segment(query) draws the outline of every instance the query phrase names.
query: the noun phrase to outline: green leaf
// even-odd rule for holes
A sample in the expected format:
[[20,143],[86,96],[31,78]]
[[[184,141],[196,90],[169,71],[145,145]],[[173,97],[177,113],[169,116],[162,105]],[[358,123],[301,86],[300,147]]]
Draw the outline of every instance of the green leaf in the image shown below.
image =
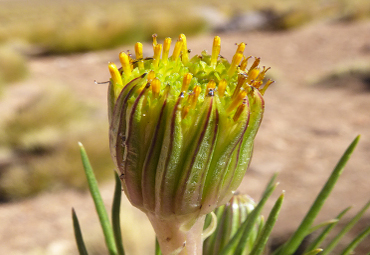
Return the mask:
[[315,227],[311,227],[309,231],[309,235],[310,234],[318,230],[319,229],[329,225],[333,225],[331,224],[339,222],[338,221],[338,219],[333,219],[326,221],[314,226]]
[[325,239],[332,229],[337,225],[339,221],[351,208],[352,207],[348,207],[341,212],[339,214],[335,219],[338,221],[327,226],[317,238],[307,247],[306,251],[310,251],[318,248]]
[[[240,254],[242,254],[242,252],[247,243],[250,234],[253,229],[260,214],[267,200],[274,190],[278,184],[271,186],[271,180],[266,189],[262,198],[258,204],[243,223],[233,237],[229,242],[222,250],[219,255]],[[276,176],[274,175],[273,179]]]
[[352,254],[352,251],[356,248],[358,244],[362,242],[363,239],[367,237],[370,233],[370,226],[369,226],[352,241],[342,253],[341,255],[347,255]]
[[110,255],[117,255],[117,248],[116,248],[114,236],[112,228],[110,224],[107,212],[102,199],[100,193],[97,182],[86,152],[82,144],[79,142],[81,156],[83,165],[87,179],[89,187],[90,192],[94,202],[95,206],[102,228],[105,237],[105,241]]
[[256,243],[251,252],[250,255],[259,255],[263,252],[270,235],[274,225],[277,220],[280,211],[284,198],[284,192],[283,192],[276,202],[269,215],[261,234],[256,242]]
[[323,255],[329,254],[336,246],[344,235],[358,222],[366,211],[370,206],[370,200],[353,218],[347,225],[343,227],[343,228],[333,240],[327,246],[322,254]]
[[122,240],[121,230],[120,215],[121,200],[122,190],[120,179],[117,173],[116,172],[114,173],[115,177],[115,186],[113,202],[112,209],[112,223],[114,236],[117,249],[118,255],[123,255],[125,254],[123,245]]
[[332,173],[313,204],[298,228],[291,238],[290,238],[276,254],[281,255],[292,255],[297,249],[303,240],[308,234],[313,222],[320,211],[327,198],[330,194],[336,183],[338,179],[342,173],[346,164],[354,150],[361,136],[357,136],[347,149],[337,164]]
[[74,209],[72,207],[72,215],[74,231],[76,242],[79,252],[80,255],[88,255],[87,249],[86,249],[82,235],[78,219]]

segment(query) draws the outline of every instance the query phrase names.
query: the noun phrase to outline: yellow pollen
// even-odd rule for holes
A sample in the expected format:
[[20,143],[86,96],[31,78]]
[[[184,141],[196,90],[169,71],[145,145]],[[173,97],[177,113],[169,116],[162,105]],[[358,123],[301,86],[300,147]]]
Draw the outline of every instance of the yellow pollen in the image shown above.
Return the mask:
[[119,55],[119,57],[122,67],[124,73],[128,78],[131,74],[131,66],[128,55],[124,52],[121,52]]
[[174,49],[172,57],[172,61],[176,61],[178,58],[181,52],[182,48],[183,41],[181,37],[180,37],[176,43]]
[[152,36],[153,40],[153,45],[152,43],[153,47],[153,52],[155,49],[156,44],[157,46],[157,34],[153,34]]
[[248,72],[248,76],[246,82],[246,83],[251,84],[252,81],[256,79],[260,72],[259,68],[255,68],[253,69]]
[[159,96],[160,88],[160,80],[158,78],[154,78],[151,82],[152,93],[153,97],[157,98]]
[[240,90],[243,86],[245,83],[247,78],[245,74],[244,73],[240,73],[238,76],[238,82],[236,87],[232,96],[232,99],[235,99],[238,94],[239,94]]
[[135,45],[135,52],[136,58],[138,61],[138,66],[139,70],[143,70],[144,68],[144,64],[142,58],[143,60],[143,47],[142,43],[138,42]]
[[243,102],[241,105],[239,105],[233,118],[233,119],[235,122],[238,121],[238,120],[240,116],[244,110],[246,106]]
[[179,37],[179,39],[181,38],[183,42],[182,47],[182,62],[185,64],[189,62],[189,57],[187,45],[186,36],[183,34],[182,33]]
[[169,51],[170,50],[171,42],[171,38],[167,37],[167,39],[166,37],[164,41],[163,48],[162,61],[165,65],[168,61]]
[[243,57],[243,53],[241,52],[237,52],[233,57],[232,62],[229,68],[228,73],[229,76],[232,76],[237,69],[237,65],[238,66],[240,62]]
[[212,89],[214,90],[216,86],[216,84],[214,80],[210,80],[207,85],[206,92],[205,90],[206,95],[208,94],[211,89]]
[[231,103],[229,107],[228,107],[226,111],[229,113],[235,109],[239,104],[243,102],[244,98],[247,96],[247,92],[245,91],[241,91]]
[[248,57],[243,59],[241,63],[240,68],[242,71],[245,71],[248,63],[248,60],[252,57],[250,56]]
[[219,97],[221,97],[221,99],[224,95],[226,89],[227,83],[225,79],[224,79],[220,81],[218,85],[218,91],[217,89]]
[[211,67],[216,68],[218,57],[220,53],[221,47],[221,40],[219,36],[215,36],[213,43],[212,51],[211,62]]
[[118,84],[122,86],[123,85],[122,83],[122,79],[120,74],[118,70],[116,65],[114,63],[110,62],[109,61],[108,66],[111,76],[112,80],[114,84]]
[[260,58],[255,58],[255,60],[251,67],[250,68],[248,74],[248,76],[250,71],[251,73],[251,69],[252,70],[258,66],[260,62]]
[[182,85],[181,92],[186,92],[188,90],[190,82],[191,82],[192,77],[193,77],[191,73],[188,73],[184,75]]
[[158,67],[159,62],[161,53],[162,51],[162,44],[157,44],[154,48],[153,66],[156,67]]
[[265,84],[261,90],[260,88],[260,92],[263,96],[264,95],[267,89],[271,84],[275,82],[275,81],[269,79]]

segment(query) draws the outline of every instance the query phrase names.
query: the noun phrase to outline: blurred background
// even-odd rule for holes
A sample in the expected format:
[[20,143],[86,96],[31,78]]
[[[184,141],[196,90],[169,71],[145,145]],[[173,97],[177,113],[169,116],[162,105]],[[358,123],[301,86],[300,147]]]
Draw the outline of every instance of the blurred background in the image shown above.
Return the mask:
[[[297,226],[347,146],[357,134],[363,135],[360,143],[342,176],[320,215],[319,220],[331,219],[347,206],[353,205],[353,209],[343,221],[348,221],[370,198],[370,33],[370,0],[314,0],[310,1],[276,0],[223,1],[219,0],[191,1],[177,1],[143,0],[137,1],[99,0],[0,0],[0,244],[0,254],[47,254],[52,255],[77,254],[72,230],[71,207],[75,208],[91,254],[106,254],[102,236],[92,202],[89,196],[77,146],[79,140],[85,145],[102,188],[102,193],[108,207],[111,203],[113,188],[113,165],[109,156],[106,99],[107,84],[94,84],[109,80],[108,61],[118,62],[118,52],[129,50],[134,53],[134,42],[143,41],[145,56],[152,56],[150,41],[152,34],[157,33],[160,42],[167,36],[175,38],[181,33],[186,33],[192,54],[211,49],[214,35],[220,35],[222,42],[221,54],[230,60],[236,48],[235,43],[244,42],[248,45],[244,54],[261,57],[262,65],[271,66],[270,77],[277,81],[266,94],[266,114],[256,141],[253,161],[240,190],[258,200],[265,185],[274,172],[280,172],[278,191],[286,190],[286,199],[271,241],[271,247],[287,238]],[[142,213],[134,209],[124,199],[122,216],[123,234],[128,254],[153,254],[154,235],[149,224]],[[344,240],[348,242],[370,223],[370,214],[366,213],[364,218]],[[370,250],[370,240],[357,249],[357,254],[367,254]]]

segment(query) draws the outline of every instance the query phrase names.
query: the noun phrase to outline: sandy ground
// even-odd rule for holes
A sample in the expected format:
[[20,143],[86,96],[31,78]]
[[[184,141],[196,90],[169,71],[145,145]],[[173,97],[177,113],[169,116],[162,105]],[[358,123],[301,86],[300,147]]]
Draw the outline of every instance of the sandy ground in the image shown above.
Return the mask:
[[[370,61],[370,21],[353,24],[316,24],[288,32],[254,32],[222,35],[222,55],[230,59],[235,50],[235,43],[243,41],[247,43],[246,54],[262,57],[262,64],[273,67],[271,73],[277,82],[266,93],[266,113],[256,141],[253,161],[240,190],[258,199],[270,176],[275,172],[280,172],[278,179],[280,183],[274,196],[275,199],[282,190],[286,190],[286,199],[274,232],[274,236],[284,236],[296,228],[343,152],[356,135],[361,134],[361,140],[345,171],[319,216],[319,220],[328,220],[350,204],[354,207],[344,221],[354,215],[370,198],[370,113],[370,100],[369,85],[347,83],[339,89],[310,85],[308,81],[338,66],[361,61]],[[100,246],[96,241],[99,237],[98,223],[90,197],[85,193],[70,191],[46,194],[21,202],[0,205],[0,254],[76,254],[72,232],[70,214],[71,206],[75,207],[80,218],[83,231],[89,240],[88,245],[98,250]],[[93,80],[106,81],[109,77],[106,65],[109,60],[118,63],[118,51],[134,48],[130,46],[114,50],[76,55],[30,59],[31,74],[29,80],[11,87],[0,104],[4,118],[9,115],[32,94],[36,94],[39,85],[55,82],[71,87],[82,98],[102,105],[102,113],[106,111],[106,85],[94,85]],[[152,233],[144,216],[126,205],[123,210],[123,225],[126,225],[124,238],[129,246],[128,254],[150,254],[152,242]],[[213,35],[188,39],[188,47],[195,52],[211,48]],[[109,206],[111,202],[112,184],[108,183],[102,186],[104,199]],[[369,211],[358,230],[369,224],[370,212]],[[357,254],[365,254],[370,251],[370,244],[364,246]],[[10,100],[14,96],[19,100]],[[134,220],[139,223],[130,224]],[[273,199],[268,206],[272,206]]]

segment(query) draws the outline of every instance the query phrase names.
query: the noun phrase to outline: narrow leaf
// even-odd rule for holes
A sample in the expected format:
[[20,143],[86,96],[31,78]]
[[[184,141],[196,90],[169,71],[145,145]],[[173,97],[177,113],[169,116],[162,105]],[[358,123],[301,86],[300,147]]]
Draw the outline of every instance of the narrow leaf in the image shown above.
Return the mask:
[[339,221],[351,208],[352,207],[348,207],[341,212],[339,214],[335,219],[339,220],[338,221],[327,226],[319,236],[310,244],[306,250],[306,251],[310,251],[318,248],[325,239],[332,229],[336,226]]
[[113,202],[112,209],[112,223],[115,241],[117,249],[118,255],[123,255],[125,254],[123,245],[122,240],[121,230],[120,215],[121,199],[122,191],[120,179],[117,173],[116,172],[114,173],[115,177],[115,186]]
[[342,173],[346,164],[354,150],[359,140],[360,136],[357,136],[347,149],[337,164],[329,178],[314,202],[309,211],[294,234],[293,235],[278,253],[280,255],[292,255],[297,249],[303,240],[308,234],[313,222],[320,211],[324,203],[334,187],[338,179]]
[[352,241],[342,253],[342,255],[347,255],[352,254],[352,251],[356,248],[358,244],[362,242],[364,238],[366,238],[370,233],[370,226],[369,226]]
[[113,231],[109,221],[108,215],[101,196],[95,176],[87,155],[86,151],[81,143],[79,143],[81,156],[83,165],[87,179],[89,187],[90,192],[94,202],[95,206],[102,228],[105,237],[105,241],[110,255],[117,255],[117,251]]
[[339,222],[338,221],[338,219],[333,219],[326,221],[319,224],[315,226],[310,228],[308,234],[310,234],[316,231],[321,228],[325,227],[329,225],[333,225],[331,224]]
[[343,228],[333,240],[327,246],[322,254],[323,255],[329,254],[336,246],[340,241],[345,234],[349,231],[350,231],[353,226],[358,222],[366,211],[370,206],[370,200],[353,218],[347,225],[343,227]]
[[284,199],[284,195],[285,193],[283,192],[276,202],[269,215],[261,234],[256,242],[256,243],[251,252],[250,255],[259,255],[263,252],[270,235],[274,225],[277,220],[282,204]]
[[76,242],[79,252],[80,255],[88,255],[88,253],[85,245],[84,242],[78,219],[74,209],[72,207],[72,215],[73,225]]

